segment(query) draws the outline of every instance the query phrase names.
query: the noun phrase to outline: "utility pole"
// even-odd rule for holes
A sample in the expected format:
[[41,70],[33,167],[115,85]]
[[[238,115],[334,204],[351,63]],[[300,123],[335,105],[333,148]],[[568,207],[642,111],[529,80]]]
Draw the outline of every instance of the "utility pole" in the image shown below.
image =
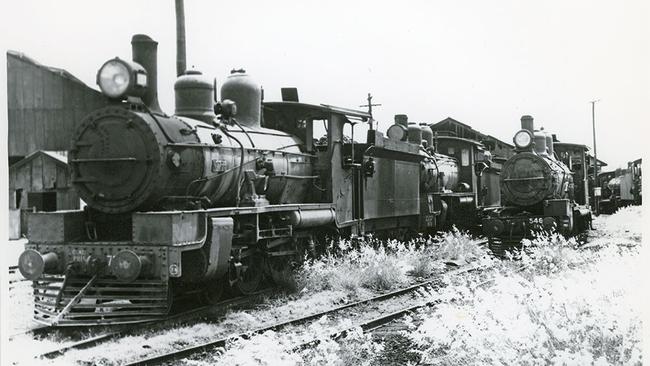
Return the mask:
[[599,196],[596,195],[597,181],[598,164],[596,144],[596,138],[595,115],[595,105],[600,99],[590,101],[592,108],[592,121],[593,137],[594,159],[593,183],[594,201],[594,207],[598,216],[599,210]]
[[370,92],[367,97],[368,104],[364,105],[360,105],[359,107],[368,107],[368,113],[369,113],[371,117],[370,126],[371,131],[373,128],[372,121],[373,123],[372,112],[372,107],[375,106],[381,106],[381,104],[372,104],[372,99],[373,97]]

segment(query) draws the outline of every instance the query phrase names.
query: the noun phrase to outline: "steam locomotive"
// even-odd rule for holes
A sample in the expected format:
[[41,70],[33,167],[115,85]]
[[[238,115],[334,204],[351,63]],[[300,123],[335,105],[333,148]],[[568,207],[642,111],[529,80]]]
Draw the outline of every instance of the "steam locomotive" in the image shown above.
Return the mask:
[[642,196],[641,192],[642,180],[642,159],[638,159],[628,163],[628,168],[609,172],[603,172],[598,175],[598,187],[600,187],[601,193],[598,206],[600,213],[613,213],[620,207],[630,205],[638,205],[642,204]]
[[[491,163],[490,155],[480,143],[463,139],[434,141],[432,132],[409,123],[407,117],[400,114],[385,136],[374,128],[370,112],[299,102],[296,90],[283,90],[283,102],[262,102],[262,90],[244,70],[234,70],[220,88],[220,101],[214,105],[215,85],[196,71],[185,72],[175,83],[175,115],[162,113],[157,100],[157,43],[143,34],[132,38],[132,61],[115,58],[104,63],[97,73],[97,83],[111,104],[86,116],[76,132],[69,153],[74,186],[87,205],[84,210],[33,213],[29,218],[27,247],[18,260],[21,274],[34,283],[34,320],[51,325],[95,325],[152,321],[168,314],[176,296],[196,294],[209,304],[218,301],[227,287],[245,295],[256,291],[264,278],[277,279],[305,254],[318,251],[328,236],[357,236],[372,232],[427,231],[473,221],[483,191],[481,174]],[[364,143],[354,142],[354,126],[367,122],[370,126]],[[434,149],[435,144],[455,147],[454,152],[445,156]],[[327,136],[316,140],[316,126],[324,125]],[[352,140],[344,136],[344,127],[352,130]],[[530,157],[548,165],[553,161]]]
[[[491,250],[498,255],[504,255],[505,251],[520,247],[521,239],[533,236],[536,232],[547,231],[555,231],[565,235],[569,235],[583,231],[591,226],[591,212],[587,205],[586,172],[587,166],[586,147],[582,145],[556,143],[552,135],[542,130],[535,130],[532,116],[521,116],[521,129],[513,137],[516,154],[504,163],[500,180],[504,205],[495,209],[487,209],[483,211],[482,225],[483,233],[488,237]],[[558,157],[555,150],[556,146],[562,150]]]

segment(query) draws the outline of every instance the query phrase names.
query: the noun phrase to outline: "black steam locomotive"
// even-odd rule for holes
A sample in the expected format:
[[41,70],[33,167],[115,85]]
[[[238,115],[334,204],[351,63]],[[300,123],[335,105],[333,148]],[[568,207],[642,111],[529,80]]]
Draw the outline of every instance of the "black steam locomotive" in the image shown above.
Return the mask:
[[[175,83],[176,113],[171,116],[161,111],[157,99],[157,43],[145,35],[135,35],[132,41],[133,62],[117,58],[107,61],[98,71],[97,84],[112,104],[88,115],[76,132],[69,154],[75,188],[87,204],[84,210],[33,213],[29,218],[28,243],[18,262],[21,274],[33,281],[36,321],[56,325],[93,325],[149,321],[167,315],[176,295],[196,293],[209,303],[218,301],[226,287],[247,295],[257,290],[264,277],[277,278],[298,258],[317,250],[329,235],[355,236],[371,232],[420,231],[436,230],[452,223],[472,222],[481,193],[481,174],[490,164],[490,157],[481,144],[461,139],[445,142],[453,145],[460,158],[436,153],[431,130],[423,132],[400,115],[386,136],[372,128],[372,116],[367,112],[298,102],[296,90],[289,90],[283,102],[262,102],[262,89],[242,70],[234,70],[220,89],[220,103],[214,104],[215,86],[196,71],[185,72]],[[359,143],[343,135],[345,125],[353,130],[358,123],[371,123],[365,142]],[[325,126],[326,138],[315,139],[315,126]],[[554,200],[553,209],[569,209]]]
[[642,159],[638,159],[628,163],[628,169],[618,169],[614,171],[600,173],[598,176],[598,186],[601,194],[598,200],[598,205],[599,213],[613,213],[620,207],[631,205],[638,205],[642,204],[642,193],[641,189],[642,183]]
[[[503,255],[505,251],[519,247],[522,239],[543,231],[555,231],[565,235],[569,235],[583,231],[591,226],[591,211],[585,206],[586,200],[586,146],[571,144],[556,144],[563,147],[559,157],[556,153],[554,137],[543,130],[535,130],[532,116],[522,116],[521,121],[521,129],[514,136],[513,140],[516,147],[516,154],[504,163],[500,180],[504,205],[496,209],[486,209],[482,224],[484,234],[488,237],[490,247],[497,255]],[[575,160],[575,151],[579,152],[579,158]]]

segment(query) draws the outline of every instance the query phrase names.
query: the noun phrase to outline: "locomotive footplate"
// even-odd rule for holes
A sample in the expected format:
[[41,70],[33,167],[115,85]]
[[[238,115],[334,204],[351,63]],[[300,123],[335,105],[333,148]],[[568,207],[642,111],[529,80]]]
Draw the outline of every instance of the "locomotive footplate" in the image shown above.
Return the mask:
[[40,323],[55,326],[69,326],[123,324],[143,322],[156,320],[168,314],[171,306],[172,293],[167,280],[145,279],[140,279],[127,283],[112,278],[97,278],[92,281],[93,277],[82,277],[58,275],[43,275],[33,282],[34,307],[34,320]]

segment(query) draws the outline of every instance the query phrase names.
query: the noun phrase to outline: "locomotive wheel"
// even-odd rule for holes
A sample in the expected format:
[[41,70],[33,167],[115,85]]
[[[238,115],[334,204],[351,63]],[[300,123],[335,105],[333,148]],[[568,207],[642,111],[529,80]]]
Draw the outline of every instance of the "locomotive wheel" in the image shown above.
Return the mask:
[[204,288],[201,294],[201,299],[204,304],[209,305],[214,305],[218,303],[223,299],[225,290],[225,286],[223,280],[217,280],[208,283]]
[[237,280],[234,285],[234,289],[242,295],[249,295],[258,290],[263,278],[264,264],[263,258],[258,255],[254,255],[242,260],[242,266],[239,271],[237,278]]
[[274,283],[279,286],[287,289],[293,291],[297,288],[297,284],[293,275],[292,270],[292,262],[291,257],[277,257],[275,258],[270,258],[268,261],[268,270],[271,278]]

